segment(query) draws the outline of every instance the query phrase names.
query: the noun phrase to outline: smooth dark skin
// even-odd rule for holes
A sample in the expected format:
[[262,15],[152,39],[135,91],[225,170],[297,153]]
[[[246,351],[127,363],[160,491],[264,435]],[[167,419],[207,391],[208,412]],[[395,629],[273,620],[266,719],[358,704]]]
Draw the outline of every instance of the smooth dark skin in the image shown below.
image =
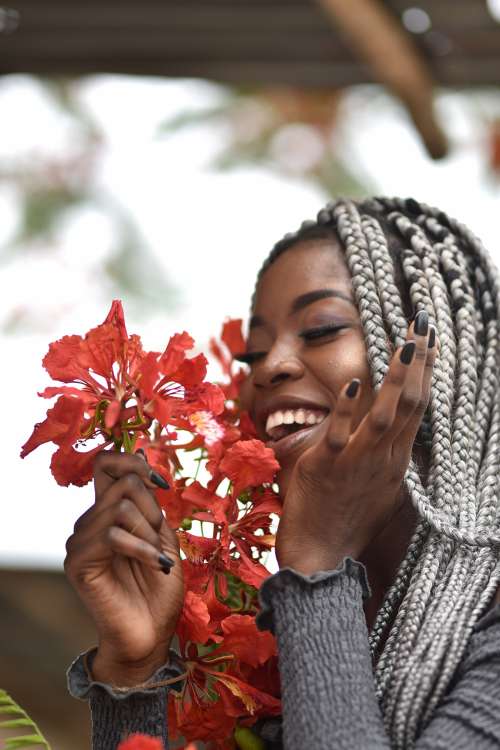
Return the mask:
[[[130,686],[145,681],[164,663],[183,603],[183,585],[177,538],[173,530],[168,527],[154,497],[149,468],[142,456],[105,452],[96,460],[94,472],[95,502],[76,522],[73,535],[67,540],[66,574],[93,618],[98,635],[98,651],[92,666],[94,679],[115,685]],[[288,311],[291,301],[305,292],[330,286],[352,297],[350,277],[340,249],[325,241],[308,241],[290,248],[268,269],[258,285],[255,310],[266,322],[249,336],[249,350],[267,353],[253,367],[242,390],[242,406],[254,412],[261,398],[272,391],[307,399],[334,409],[340,403],[347,404],[343,391],[353,378],[361,379],[361,391],[349,405],[355,416],[338,420],[350,434],[373,404],[364,338],[356,305],[337,298],[319,300],[290,317]],[[374,537],[361,551],[354,535],[371,513],[363,513],[360,522],[349,512],[356,505],[348,495],[352,488],[356,502],[360,493],[355,475],[340,492],[329,483],[328,471],[319,473],[319,481],[297,483],[294,468],[300,455],[293,455],[282,467],[278,479],[286,513],[282,515],[277,542],[278,562],[306,573],[336,567],[343,554],[350,554],[367,565],[373,595],[365,607],[367,621],[371,622],[403,556],[415,525],[415,514],[403,491],[383,512],[391,517]],[[299,335],[303,330],[334,322],[345,329],[313,342],[305,342]],[[314,499],[317,503],[316,527],[312,527],[309,546],[305,543],[304,531]],[[169,575],[165,575],[157,561],[161,550],[177,562]],[[428,356],[425,336],[417,337],[421,363]],[[318,446],[328,429],[329,417],[318,429]],[[334,544],[327,538],[320,539],[326,528],[335,538]],[[333,496],[340,502],[324,506],[324,500]],[[267,440],[263,425],[257,424],[261,439]],[[371,437],[363,454],[371,456]],[[301,447],[301,462],[305,458],[309,446]],[[327,515],[332,511],[338,512],[333,522]],[[404,368],[398,361],[396,370],[402,374]],[[375,500],[382,491],[375,486]],[[342,525],[348,515],[350,525]]]
[[[294,395],[333,409],[343,388],[354,378],[361,379],[361,392],[351,429],[355,430],[374,402],[363,331],[351,284],[351,278],[340,248],[325,240],[311,240],[299,243],[286,251],[263,275],[257,291],[254,310],[266,323],[249,331],[247,351],[267,353],[251,366],[251,373],[242,391],[244,405],[255,415],[261,399],[273,391],[277,394]],[[367,566],[372,595],[365,605],[367,624],[371,626],[386,590],[390,585],[404,556],[416,524],[416,513],[402,485],[395,515],[386,526],[356,558]],[[351,299],[353,304],[335,297],[318,300],[291,316],[287,314],[292,300],[305,292],[326,287],[337,290]],[[308,446],[300,445],[297,454],[292,455],[283,463],[277,479],[281,496],[285,500],[297,458]],[[306,343],[298,334],[326,324],[346,326],[342,330]],[[414,445],[413,452],[426,477],[428,467],[428,456],[423,448]],[[257,424],[259,438],[267,440],[262,424]],[[328,417],[320,427],[327,429]],[[339,551],[348,554],[349,550]]]

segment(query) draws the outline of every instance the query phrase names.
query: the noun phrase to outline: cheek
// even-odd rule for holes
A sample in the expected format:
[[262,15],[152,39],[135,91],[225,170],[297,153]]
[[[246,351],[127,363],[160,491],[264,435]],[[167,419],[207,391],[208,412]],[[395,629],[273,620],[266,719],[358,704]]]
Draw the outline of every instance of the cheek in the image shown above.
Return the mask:
[[366,350],[363,339],[357,336],[348,336],[322,356],[317,369],[317,376],[334,396],[335,401],[342,388],[354,378],[360,378],[364,392],[368,385],[371,390],[371,377],[366,354]]

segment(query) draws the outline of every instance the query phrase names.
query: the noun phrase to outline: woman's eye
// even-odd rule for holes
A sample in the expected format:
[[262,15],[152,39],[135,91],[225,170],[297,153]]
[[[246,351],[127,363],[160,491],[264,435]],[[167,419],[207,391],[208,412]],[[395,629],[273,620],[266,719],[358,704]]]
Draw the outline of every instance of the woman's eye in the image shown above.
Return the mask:
[[344,326],[337,326],[325,325],[314,329],[310,329],[301,333],[300,336],[305,339],[308,340],[319,338],[326,335],[334,333],[346,327]]
[[260,357],[265,356],[265,352],[252,352],[248,353],[243,353],[234,355],[233,358],[234,360],[250,365],[256,361]]

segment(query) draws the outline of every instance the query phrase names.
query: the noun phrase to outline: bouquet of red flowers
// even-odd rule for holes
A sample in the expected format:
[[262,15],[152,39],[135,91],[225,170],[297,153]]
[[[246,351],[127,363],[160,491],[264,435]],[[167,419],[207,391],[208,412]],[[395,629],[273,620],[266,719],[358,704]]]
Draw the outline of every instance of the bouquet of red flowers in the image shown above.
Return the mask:
[[[186,356],[195,343],[187,332],[173,334],[163,352],[144,352],[139,336],[127,334],[121,302],[115,300],[105,321],[84,336],[70,335],[51,344],[42,364],[53,379],[62,383],[45,389],[40,396],[58,399],[21,449],[22,458],[43,443],[52,442],[58,447],[51,459],[51,470],[58,484],[83,486],[92,479],[93,461],[98,452],[107,449],[133,452],[142,447],[150,466],[169,481],[170,489],[156,491],[157,500],[180,541],[185,588],[184,607],[177,625],[178,645],[187,670],[181,692],[169,696],[169,736],[209,742],[212,749],[235,748],[235,736],[261,717],[280,714],[276,643],[271,633],[257,630],[254,619],[259,607],[256,591],[270,574],[261,561],[274,545],[271,514],[279,515],[280,504],[272,481],[279,467],[272,450],[258,440],[249,415],[239,409],[239,388],[246,374],[234,364],[233,355],[245,348],[240,320],[228,320],[223,327],[220,341],[211,338],[210,349],[222,366],[225,382],[211,383],[205,380],[208,362],[204,355]],[[186,472],[182,463],[190,458],[197,471]],[[201,467],[208,478],[203,482],[198,479]]]

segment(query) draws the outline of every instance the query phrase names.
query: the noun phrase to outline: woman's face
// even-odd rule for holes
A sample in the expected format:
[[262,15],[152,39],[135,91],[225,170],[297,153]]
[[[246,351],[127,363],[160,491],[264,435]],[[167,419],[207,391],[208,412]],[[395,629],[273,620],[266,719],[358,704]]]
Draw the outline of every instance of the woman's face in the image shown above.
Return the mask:
[[[256,426],[259,438],[274,449],[281,467],[277,478],[281,497],[285,496],[293,467],[299,456],[325,434],[342,388],[354,378],[360,378],[362,391],[352,429],[355,429],[373,402],[374,398],[361,323],[351,287],[351,279],[340,246],[333,240],[304,240],[285,251],[265,272],[258,285],[253,313],[249,327],[247,350],[256,354],[250,373],[242,388],[241,406],[248,410]],[[291,419],[285,412],[292,411],[294,425],[273,427],[275,438],[286,432],[288,436],[270,442],[269,430],[276,421]],[[278,415],[272,421],[268,424],[268,415]],[[325,327],[334,328],[330,331],[317,330]]]

